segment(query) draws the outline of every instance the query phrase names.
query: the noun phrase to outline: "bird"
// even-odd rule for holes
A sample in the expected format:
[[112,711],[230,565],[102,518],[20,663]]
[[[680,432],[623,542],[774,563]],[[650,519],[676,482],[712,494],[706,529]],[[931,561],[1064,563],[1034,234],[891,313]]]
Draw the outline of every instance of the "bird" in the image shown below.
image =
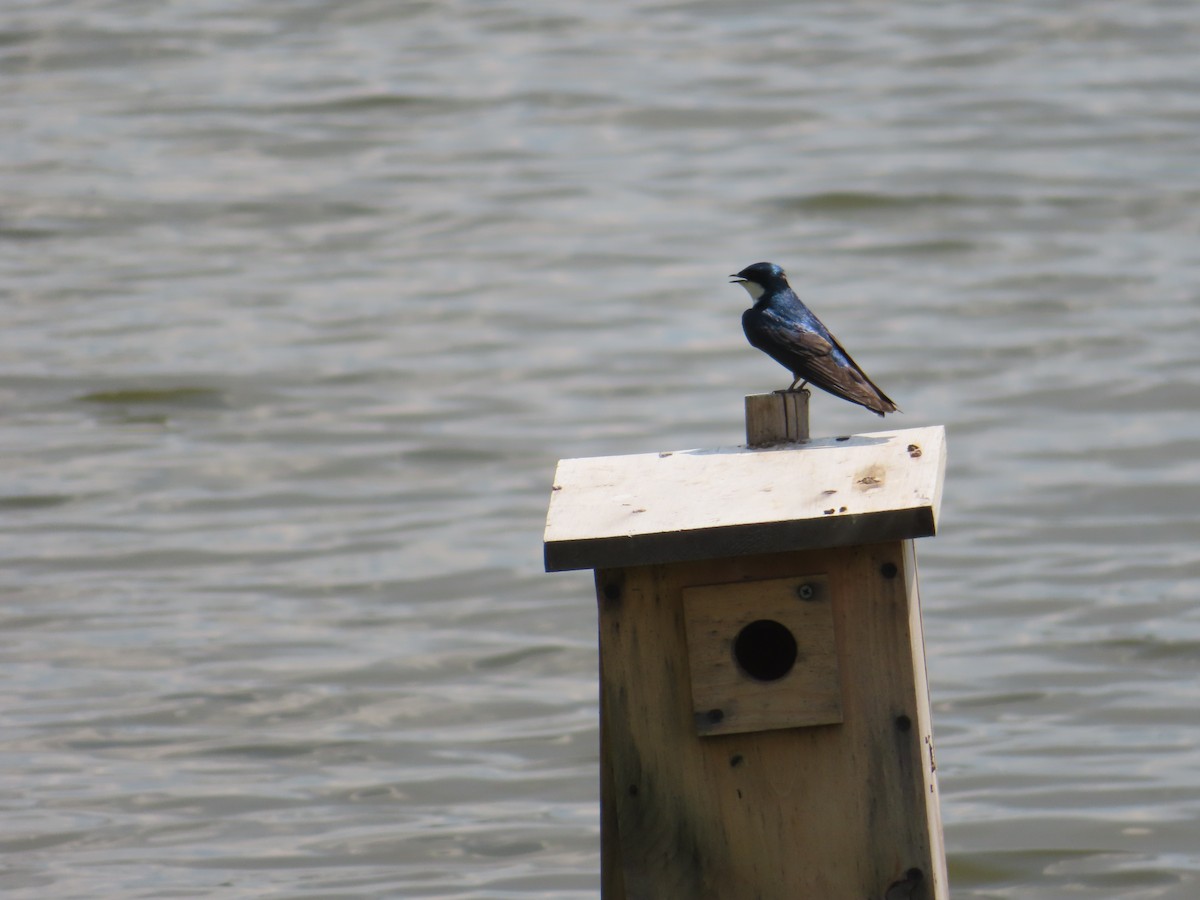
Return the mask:
[[804,389],[808,383],[881,415],[899,410],[896,404],[874,384],[820,320],[794,293],[782,268],[771,262],[757,262],[728,277],[745,289],[753,301],[753,306],[743,312],[742,323],[744,332],[750,344],[765,353],[792,373],[794,380],[788,390]]

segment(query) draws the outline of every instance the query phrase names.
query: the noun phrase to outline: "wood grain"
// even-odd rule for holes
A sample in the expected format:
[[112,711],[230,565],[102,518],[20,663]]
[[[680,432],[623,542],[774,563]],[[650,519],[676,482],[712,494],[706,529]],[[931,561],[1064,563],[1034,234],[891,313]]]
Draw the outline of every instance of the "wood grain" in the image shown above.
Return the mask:
[[783,443],[802,443],[810,440],[809,425],[809,392],[805,390],[793,391],[779,391],[767,394],[746,395],[745,402],[746,442],[749,447],[760,447]]
[[945,469],[945,435],[942,426],[822,439],[762,451],[744,447],[560,460],[555,477],[544,536],[546,570],[624,567],[809,548],[844,546],[926,536],[936,533]]
[[[682,592],[694,721],[697,734],[710,735],[838,723],[842,720],[838,662],[829,579],[824,574],[807,574],[803,576],[684,588]],[[784,657],[775,658],[773,644],[745,640],[746,629],[765,622],[777,627],[794,643],[795,660],[785,673],[769,679],[746,669],[756,663],[752,654],[765,650],[766,660],[757,661],[763,668],[784,664]]]
[[[943,900],[947,897],[920,623],[911,541],[875,545],[597,571],[601,652],[601,686],[606,782],[602,832],[607,845],[603,853],[605,898],[699,900],[829,898],[883,898],[902,890],[915,900]],[[708,736],[696,735],[686,634],[684,592],[700,587],[827,573],[838,660],[842,724]]]

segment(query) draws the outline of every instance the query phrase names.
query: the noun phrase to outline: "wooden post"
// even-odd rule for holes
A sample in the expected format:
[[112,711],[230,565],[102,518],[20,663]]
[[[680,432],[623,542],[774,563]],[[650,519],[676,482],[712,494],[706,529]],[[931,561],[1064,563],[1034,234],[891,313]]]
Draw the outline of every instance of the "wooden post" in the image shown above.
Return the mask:
[[594,568],[599,609],[601,715],[602,895],[606,900],[862,898],[873,900],[945,900],[948,896],[934,760],[913,538],[935,533],[944,469],[944,431],[936,427],[825,439],[768,450],[737,448],[559,461],[546,529],[546,569]]
[[809,390],[803,389],[796,391],[778,391],[767,394],[746,395],[745,400],[745,413],[747,446],[758,447],[782,443],[801,443],[809,441]]

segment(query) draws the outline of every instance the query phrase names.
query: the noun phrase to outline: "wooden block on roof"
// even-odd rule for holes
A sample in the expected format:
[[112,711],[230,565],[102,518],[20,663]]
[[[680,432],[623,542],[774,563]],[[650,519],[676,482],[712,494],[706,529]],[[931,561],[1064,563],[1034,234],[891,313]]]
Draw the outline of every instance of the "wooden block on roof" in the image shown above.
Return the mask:
[[806,444],[764,449],[741,447],[560,460],[556,472],[544,536],[546,571],[645,565],[805,549],[854,545],[935,535],[945,472],[945,433],[942,425],[814,440]]

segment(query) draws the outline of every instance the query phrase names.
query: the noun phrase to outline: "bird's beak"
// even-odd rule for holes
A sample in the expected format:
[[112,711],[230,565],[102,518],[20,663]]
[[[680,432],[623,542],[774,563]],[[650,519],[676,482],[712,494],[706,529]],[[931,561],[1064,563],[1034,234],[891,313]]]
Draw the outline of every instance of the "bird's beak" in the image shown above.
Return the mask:
[[730,275],[731,283],[745,283],[746,279],[742,278],[736,274]]

